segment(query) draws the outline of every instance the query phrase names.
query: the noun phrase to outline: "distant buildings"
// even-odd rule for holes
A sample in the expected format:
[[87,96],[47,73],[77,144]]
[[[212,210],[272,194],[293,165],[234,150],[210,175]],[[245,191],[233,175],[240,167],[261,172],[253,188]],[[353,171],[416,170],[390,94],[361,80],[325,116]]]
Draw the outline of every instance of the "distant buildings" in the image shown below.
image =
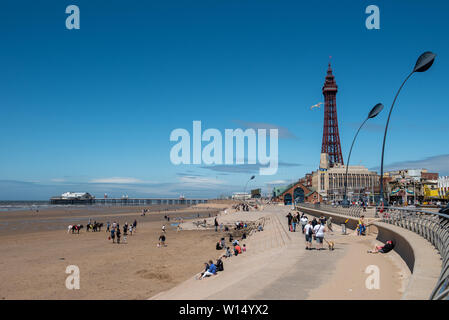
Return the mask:
[[250,193],[242,192],[234,192],[231,198],[234,200],[246,200],[251,199],[251,195]]
[[[319,169],[312,173],[312,187],[322,196],[323,200],[332,201],[343,201],[346,166],[338,163],[331,166],[327,154],[322,153],[321,156]],[[376,172],[370,171],[363,166],[349,166],[348,170],[347,193],[348,200],[359,200],[360,198],[367,200],[374,201],[374,194],[379,192],[379,177]]]
[[92,204],[95,198],[90,194],[86,192],[66,192],[59,196],[53,197],[50,199],[50,203],[53,204]]
[[389,202],[400,204],[410,204],[428,202],[439,199],[438,177],[438,173],[431,173],[426,170],[428,169],[405,169],[401,170],[397,170],[384,173],[385,193]]

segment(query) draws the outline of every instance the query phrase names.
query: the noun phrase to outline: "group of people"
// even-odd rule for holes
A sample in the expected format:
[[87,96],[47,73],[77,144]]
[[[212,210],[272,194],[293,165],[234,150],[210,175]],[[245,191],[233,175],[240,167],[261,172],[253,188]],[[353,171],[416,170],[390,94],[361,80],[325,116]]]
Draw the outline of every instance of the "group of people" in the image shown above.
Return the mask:
[[[119,224],[115,220],[111,225],[109,221],[107,223],[107,228],[106,232],[110,232],[109,240],[113,239],[112,240],[112,243],[115,243],[120,244],[122,235],[122,232]],[[127,244],[127,238],[128,234],[132,236],[132,234],[136,232],[137,224],[137,220],[134,220],[133,224],[129,225],[126,221],[123,227],[123,242]]]
[[312,240],[315,240],[317,244],[317,250],[323,250],[324,237],[327,230],[332,231],[332,219],[330,216],[328,219],[322,215],[318,220],[314,217],[311,221],[303,212],[300,216],[299,210],[295,212],[289,212],[287,215],[289,231],[296,232],[298,225],[301,225],[301,231],[305,236],[306,250],[312,250]]
[[204,263],[205,267],[204,271],[202,272],[198,278],[198,280],[202,280],[203,278],[215,275],[220,271],[224,271],[224,266],[221,258],[218,258],[216,264],[214,264],[212,260],[208,260],[210,261]]
[[250,206],[246,203],[242,203],[238,204],[232,207],[237,211],[246,211],[246,212],[250,211]]

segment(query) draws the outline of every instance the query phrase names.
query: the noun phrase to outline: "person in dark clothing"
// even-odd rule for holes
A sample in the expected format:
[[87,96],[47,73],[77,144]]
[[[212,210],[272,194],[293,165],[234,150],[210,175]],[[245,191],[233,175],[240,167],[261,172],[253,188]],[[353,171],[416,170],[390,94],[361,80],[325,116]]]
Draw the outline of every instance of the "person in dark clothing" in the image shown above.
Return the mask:
[[313,229],[318,223],[318,222],[316,218],[313,218],[312,223]]
[[384,246],[375,246],[374,250],[370,251],[367,252],[369,253],[387,253],[394,249],[394,245],[393,241],[389,240],[388,240]]
[[221,258],[220,257],[217,261],[216,265],[217,269],[217,271],[224,271],[224,268],[223,263]]
[[215,228],[215,232],[217,232],[219,224],[217,218],[215,218],[214,221]]
[[117,227],[116,235],[117,239],[117,244],[120,244],[121,232],[119,227]]
[[285,216],[288,218],[288,225],[290,231],[291,229],[292,221],[293,217],[291,213],[289,211],[288,215]]

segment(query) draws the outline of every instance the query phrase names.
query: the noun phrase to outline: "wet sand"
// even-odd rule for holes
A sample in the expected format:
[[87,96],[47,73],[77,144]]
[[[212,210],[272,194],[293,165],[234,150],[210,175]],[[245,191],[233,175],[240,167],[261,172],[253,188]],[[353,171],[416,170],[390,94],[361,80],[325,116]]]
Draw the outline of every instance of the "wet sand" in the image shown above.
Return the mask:
[[[187,218],[212,216],[217,212],[217,208],[180,208],[173,210],[149,213],[144,217],[140,216],[141,208],[120,208],[93,210],[78,209],[64,210],[47,210],[36,214],[32,212],[9,212],[0,214],[0,257],[0,299],[145,299],[161,291],[167,290],[202,270],[204,261],[216,258],[215,244],[221,235],[209,230],[177,232],[175,227],[171,225],[177,217]],[[125,221],[131,224],[134,219],[138,221],[136,233],[127,239],[127,244],[112,244],[104,228],[101,232],[88,232],[84,229],[78,234],[67,233],[67,225],[80,221],[85,225],[89,218],[105,223],[107,220],[119,222],[122,227]],[[65,268],[70,265],[77,265],[80,270],[80,290],[68,290],[65,285],[67,276]],[[167,247],[158,248],[157,244],[163,223],[167,228]],[[167,213],[172,221],[166,222],[164,217]]]

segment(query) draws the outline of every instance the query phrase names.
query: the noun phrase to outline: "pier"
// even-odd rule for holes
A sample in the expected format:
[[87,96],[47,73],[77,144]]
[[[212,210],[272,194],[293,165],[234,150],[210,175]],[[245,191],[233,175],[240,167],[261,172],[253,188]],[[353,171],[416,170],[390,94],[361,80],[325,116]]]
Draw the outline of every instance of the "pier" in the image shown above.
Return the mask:
[[204,203],[208,203],[208,199],[190,199],[168,198],[108,198],[98,199],[94,198],[88,199],[63,199],[54,197],[50,199],[50,204],[59,205],[63,204],[72,205],[86,204],[87,205],[98,205],[121,206],[135,206],[158,205],[192,205]]

